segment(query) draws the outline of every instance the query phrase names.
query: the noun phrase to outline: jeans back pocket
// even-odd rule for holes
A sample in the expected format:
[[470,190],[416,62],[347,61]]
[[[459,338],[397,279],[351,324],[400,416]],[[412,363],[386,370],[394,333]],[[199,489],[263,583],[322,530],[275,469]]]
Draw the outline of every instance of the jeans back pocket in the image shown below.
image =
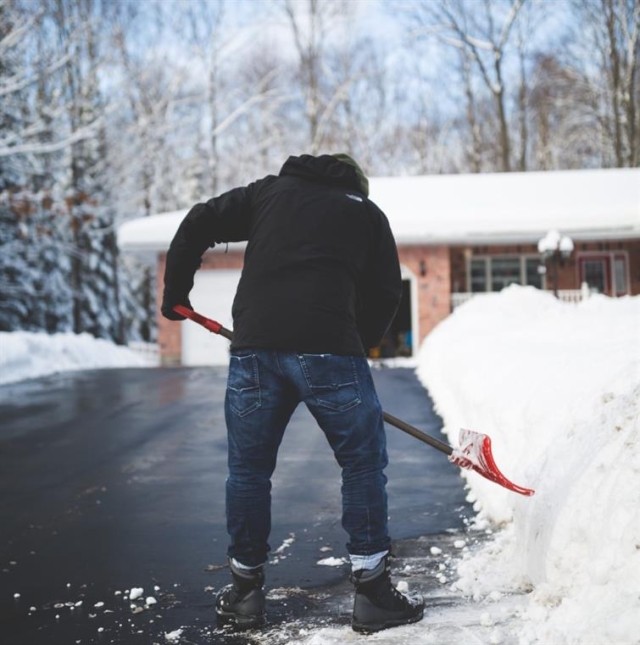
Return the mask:
[[361,401],[355,364],[352,357],[329,354],[300,354],[298,358],[308,386],[315,400],[319,405],[335,411],[345,411],[358,405]]
[[261,394],[259,377],[258,362],[255,354],[237,355],[231,354],[227,387],[227,401],[230,407],[238,416],[243,417],[260,408],[261,404]]

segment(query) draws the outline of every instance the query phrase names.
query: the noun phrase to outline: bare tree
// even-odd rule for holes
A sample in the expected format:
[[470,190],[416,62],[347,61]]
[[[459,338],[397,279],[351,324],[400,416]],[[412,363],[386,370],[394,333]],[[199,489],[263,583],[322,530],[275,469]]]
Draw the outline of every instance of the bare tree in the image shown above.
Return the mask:
[[72,53],[68,43],[59,43],[50,38],[46,28],[46,4],[34,12],[15,0],[0,0],[0,84],[0,120],[12,118],[11,127],[0,127],[0,159],[21,157],[36,166],[48,155],[53,155],[69,149],[76,143],[95,136],[99,125],[97,119],[75,127],[64,119],[69,113],[69,103],[57,92],[52,89],[69,63]]
[[562,73],[561,64],[552,56],[541,56],[534,67],[533,82],[529,100],[531,117],[535,135],[534,144],[535,163],[537,168],[548,171],[554,167],[554,139],[553,135],[556,120],[554,112],[556,101],[556,96],[561,85],[557,82]]
[[461,51],[459,57],[460,74],[463,82],[464,94],[465,98],[467,122],[470,133],[470,143],[467,147],[467,156],[472,172],[477,173],[482,172],[482,143],[481,126],[478,116],[477,101],[475,94],[473,83],[473,77],[470,58]]
[[530,81],[527,102],[528,124],[532,163],[538,169],[576,168],[600,165],[604,159],[601,139],[602,127],[597,116],[599,102],[589,78],[561,59],[562,51],[555,53],[541,53],[535,58]]
[[330,69],[335,88],[334,101],[335,108],[327,121],[326,140],[333,148],[350,151],[368,172],[374,172],[382,155],[389,154],[389,150],[382,150],[382,143],[397,116],[397,107],[393,101],[394,83],[386,64],[387,52],[384,45],[365,35],[357,34],[353,30],[345,33],[329,58]]
[[291,139],[290,132],[291,116],[289,110],[293,97],[288,81],[292,76],[290,63],[283,59],[274,43],[268,39],[255,40],[242,56],[242,65],[234,69],[234,79],[244,96],[253,98],[236,120],[233,137],[227,137],[227,147],[233,147],[234,167],[226,177],[230,180],[234,174],[236,181],[238,177],[250,179],[271,172],[291,153]]
[[214,194],[219,190],[220,155],[219,143],[222,97],[227,89],[224,85],[225,79],[221,69],[224,64],[225,50],[230,46],[224,34],[225,0],[216,0],[209,2],[202,0],[193,0],[186,7],[187,33],[186,44],[192,51],[196,60],[202,65],[203,74],[206,78],[204,103],[207,111],[206,118],[208,125],[205,141],[206,177],[204,184],[207,190]]
[[301,3],[290,0],[284,0],[283,8],[288,18],[299,60],[299,71],[304,94],[305,104],[304,108],[309,130],[308,137],[312,147],[311,152],[317,152],[319,123],[322,106],[320,85],[322,73],[322,58],[325,52],[328,12],[331,5],[320,0],[307,0]]
[[[580,21],[582,47],[577,48],[579,53],[574,60],[574,64],[591,82],[599,97],[599,109],[602,126],[613,156],[613,163],[619,167],[640,165],[640,3],[636,0],[582,0],[573,2],[573,8]],[[596,70],[588,64],[594,61],[594,53],[599,60]]]
[[519,130],[519,152],[517,156],[517,169],[522,172],[527,170],[527,152],[529,135],[528,126],[528,116],[527,112],[528,102],[527,56],[526,51],[527,35],[529,31],[521,21],[517,26],[517,46],[519,81],[516,104],[517,106],[517,118]]
[[335,36],[337,23],[351,13],[352,7],[347,0],[282,0],[282,6],[289,23],[297,54],[300,86],[304,96],[304,110],[308,131],[308,141],[311,153],[318,153],[330,137],[331,127],[335,122],[334,117],[339,107],[346,99],[350,85],[353,80],[351,76],[341,77],[330,73],[329,56],[331,50],[336,48]]
[[[512,169],[512,136],[510,130],[507,106],[508,97],[504,70],[506,57],[516,22],[526,0],[506,0],[499,2],[488,0],[471,3],[460,0],[424,0],[412,7],[412,13],[419,26],[415,33],[420,36],[435,36],[442,42],[459,50],[466,60],[460,69],[467,75],[464,86],[469,110],[472,84],[469,75],[473,68],[492,98],[497,126],[501,170],[508,171]],[[471,124],[472,130],[478,126],[475,121]]]
[[[122,187],[133,182],[132,191],[139,203],[131,205],[139,212],[148,215],[171,206],[170,198],[162,186],[162,165],[167,156],[171,154],[168,139],[172,126],[169,116],[172,104],[176,100],[178,76],[165,61],[152,59],[140,60],[133,55],[125,35],[121,30],[116,40],[127,81],[123,89],[127,108],[123,113],[121,126],[128,135],[120,142],[123,148],[120,160],[123,176]],[[137,160],[136,166],[132,167],[129,161],[133,155]]]

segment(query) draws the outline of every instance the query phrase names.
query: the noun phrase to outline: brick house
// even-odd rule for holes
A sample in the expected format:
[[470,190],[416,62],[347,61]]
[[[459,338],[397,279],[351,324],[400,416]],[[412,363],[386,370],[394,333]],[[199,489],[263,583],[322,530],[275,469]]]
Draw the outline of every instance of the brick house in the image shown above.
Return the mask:
[[[397,241],[403,277],[403,301],[389,334],[374,356],[414,356],[423,338],[460,303],[479,294],[496,291],[514,283],[555,290],[560,298],[576,300],[592,290],[614,297],[640,294],[640,169],[610,169],[487,174],[375,178],[370,179],[371,197],[388,216]],[[197,274],[191,301],[195,308],[231,327],[231,304],[243,262],[244,245],[234,244],[207,252]],[[221,364],[227,361],[227,344],[194,324],[175,324],[158,316],[158,339],[162,361],[166,364]],[[132,220],[119,227],[119,242],[122,250],[146,257],[156,265],[157,289],[161,293],[166,249],[185,211]],[[541,239],[555,229],[571,241],[572,252],[565,257],[559,252],[543,258],[537,246]]]

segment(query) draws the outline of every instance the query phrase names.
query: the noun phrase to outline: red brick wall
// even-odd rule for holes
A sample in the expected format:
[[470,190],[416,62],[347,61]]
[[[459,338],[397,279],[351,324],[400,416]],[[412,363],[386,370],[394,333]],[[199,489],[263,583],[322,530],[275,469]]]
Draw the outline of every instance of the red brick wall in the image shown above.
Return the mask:
[[413,273],[417,281],[418,305],[418,330],[413,331],[417,334],[418,346],[429,332],[441,321],[449,315],[451,308],[450,290],[451,276],[449,251],[447,246],[403,246],[399,246],[399,256],[401,264]]

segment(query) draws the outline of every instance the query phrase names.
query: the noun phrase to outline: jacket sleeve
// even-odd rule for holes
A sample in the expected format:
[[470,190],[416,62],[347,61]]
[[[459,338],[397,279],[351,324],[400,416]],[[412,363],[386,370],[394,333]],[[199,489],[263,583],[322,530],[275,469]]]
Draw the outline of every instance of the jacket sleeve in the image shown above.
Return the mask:
[[191,307],[188,296],[193,286],[195,272],[200,266],[204,251],[218,243],[243,241],[248,239],[250,225],[251,203],[257,182],[247,187],[236,188],[206,202],[194,205],[181,223],[168,249],[164,277],[164,290],[161,311],[164,316],[172,320],[181,320],[185,318],[172,311],[173,306],[180,304]]
[[387,218],[381,210],[371,203],[375,211],[377,222],[372,241],[372,246],[360,295],[360,305],[358,315],[358,328],[365,350],[379,345],[395,316],[400,302],[402,291],[402,281],[396,244]]

